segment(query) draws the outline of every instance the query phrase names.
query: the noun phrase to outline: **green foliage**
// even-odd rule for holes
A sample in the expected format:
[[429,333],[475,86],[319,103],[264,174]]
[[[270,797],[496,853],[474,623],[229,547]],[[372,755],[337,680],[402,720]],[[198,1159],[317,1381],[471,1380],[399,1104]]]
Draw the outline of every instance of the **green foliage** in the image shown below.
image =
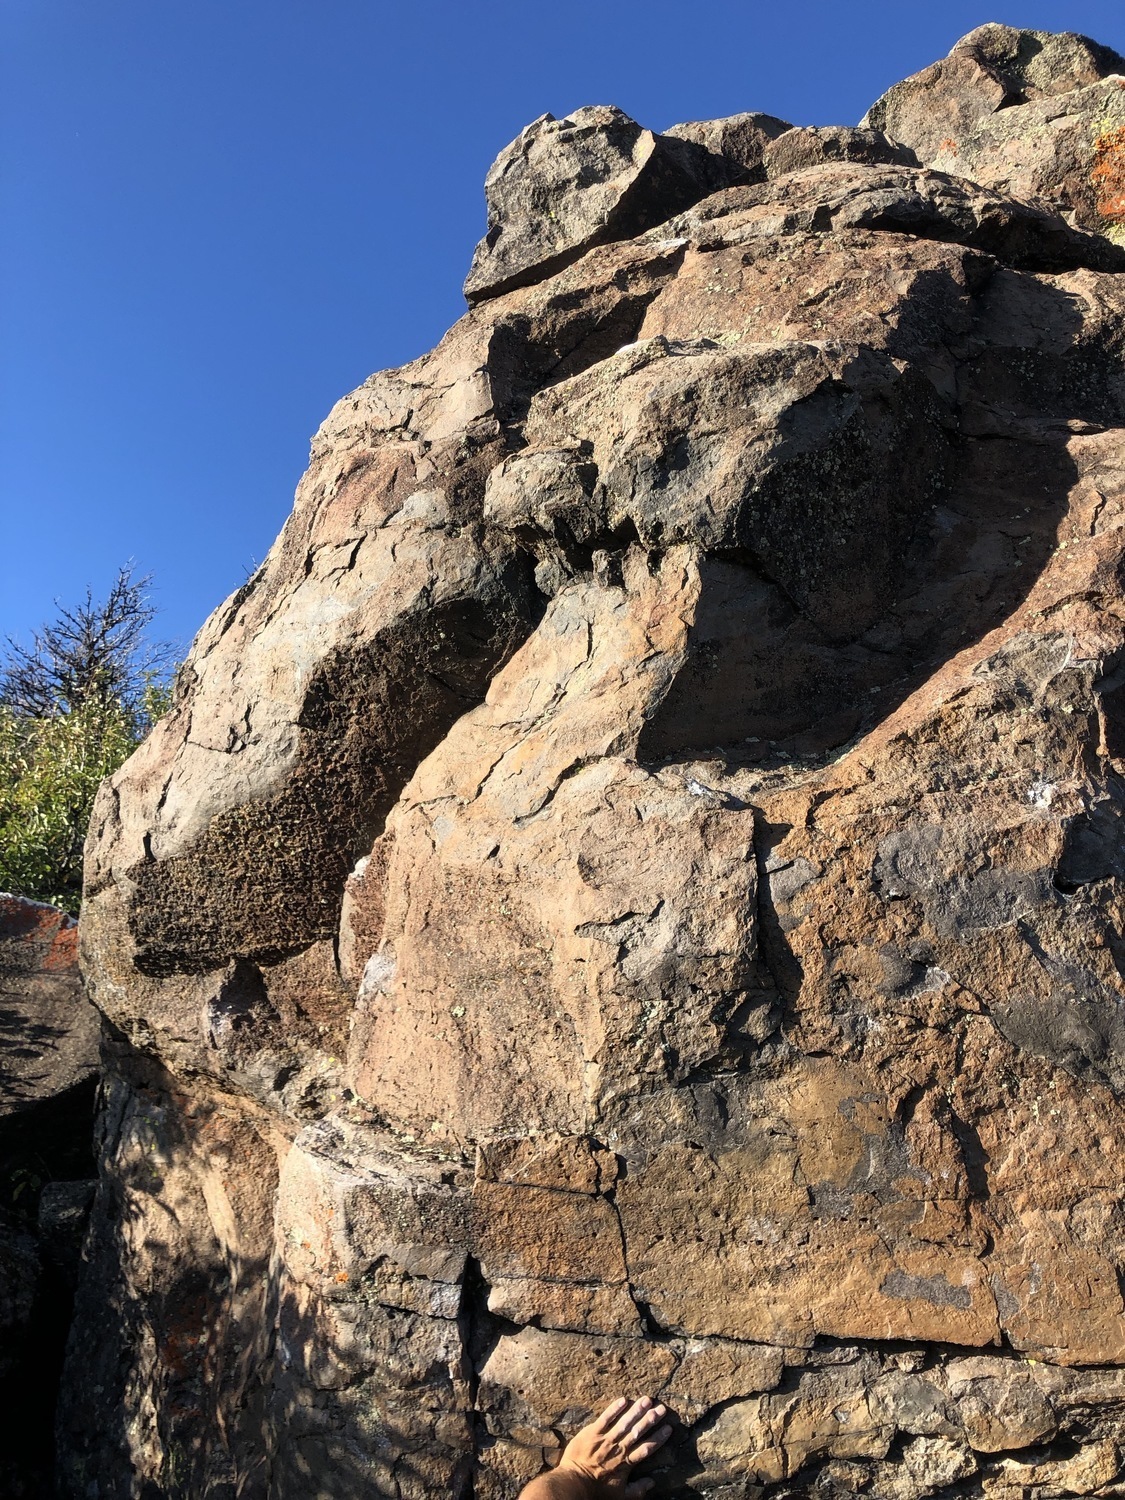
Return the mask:
[[81,897],[82,848],[95,794],[102,779],[116,770],[138,744],[134,716],[115,701],[94,698],[64,714],[38,719],[24,718],[0,703],[0,888],[58,905],[76,915]]
[[149,643],[146,631],[156,613],[147,594],[149,578],[134,578],[130,564],[120,569],[105,600],[95,601],[90,590],[76,608],[59,607],[56,619],[34,632],[30,648],[10,640],[0,676],[0,888],[54,904],[76,915],[80,904],[84,839],[98,785],[121,765],[158,718],[169,709],[171,694],[167,679],[170,648]]

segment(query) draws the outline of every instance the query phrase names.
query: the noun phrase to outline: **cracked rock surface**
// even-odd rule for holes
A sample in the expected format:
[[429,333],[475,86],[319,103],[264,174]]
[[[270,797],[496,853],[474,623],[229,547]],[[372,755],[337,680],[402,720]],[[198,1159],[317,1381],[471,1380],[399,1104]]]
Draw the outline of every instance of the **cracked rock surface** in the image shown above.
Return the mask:
[[749,113],[654,135],[608,106],[530,125],[488,175],[489,226],[466,285],[472,307],[430,355],[364,382],[319,429],[291,517],[260,570],[200,630],[168,716],[100,794],[88,843],[82,962],[110,1035],[100,1179],[60,1420],[67,1496],[512,1500],[588,1413],[626,1389],[659,1395],[679,1421],[657,1464],[664,1493],[721,1497],[973,1495],[998,1500],[1125,1494],[1125,604],[1125,258],[1112,186],[1125,63],[1086,39],[987,26],[876,104],[861,129],[801,130]]

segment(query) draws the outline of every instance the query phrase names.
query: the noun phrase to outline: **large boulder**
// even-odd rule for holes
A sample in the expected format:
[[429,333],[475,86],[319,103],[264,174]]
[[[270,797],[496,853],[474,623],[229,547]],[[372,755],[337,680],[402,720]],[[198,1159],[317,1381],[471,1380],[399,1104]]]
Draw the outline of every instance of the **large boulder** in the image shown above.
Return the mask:
[[947,58],[890,89],[870,109],[861,124],[882,130],[913,149],[924,163],[1026,199],[1040,199],[1082,227],[1117,237],[1125,220],[1125,59],[1115,52],[1074,33],[1051,34],[989,24],[974,31],[957,43]]
[[721,119],[686,122],[669,127],[664,136],[692,142],[704,148],[720,164],[714,174],[714,188],[718,188],[762,180],[765,175],[765,157],[771,142],[792,129],[789,123],[761,112],[747,112]]
[[[364,382],[322,426],[289,523],[257,575],[202,628],[166,720],[99,794],[88,845],[82,949],[93,996],[111,1024],[100,1177],[61,1414],[65,1495],[128,1495],[512,1500],[583,1416],[623,1390],[648,1390],[677,1411],[678,1430],[656,1465],[672,1492],[715,1496],[867,1493],[907,1500],[954,1490],[1005,1500],[1116,1492],[1125,1440],[1125,1202],[1115,1166],[1125,1148],[1125,688],[1125,368],[1125,255],[1036,201],[912,162],[878,137],[822,132],[748,146],[741,182],[688,173],[629,219],[660,143],[614,111],[537,123],[493,180],[497,235],[477,259],[472,308],[429,356]],[[1023,91],[1089,87],[1066,39],[1020,62]],[[562,227],[545,229],[531,210],[556,193]],[[711,127],[682,144],[720,157]]]
[[1083,87],[1058,98],[1039,100],[985,119],[963,134],[942,140],[930,164],[941,170],[957,173],[1024,198],[1034,198],[1071,217],[1078,226],[1101,233],[1121,244],[1125,219],[1125,77],[1117,77]]
[[887,90],[870,108],[861,125],[881,130],[914,149],[923,161],[935,156],[947,138],[956,139],[988,117],[1031,101],[1056,98],[1115,74],[1125,73],[1125,59],[1111,49],[1075,33],[1047,33],[990,23],[975,29],[957,42],[947,57]]
[[775,137],[763,150],[762,160],[766,175],[773,178],[826,162],[847,161],[869,164],[918,165],[918,159],[910,148],[895,141],[879,130],[834,126],[792,128]]
[[[548,113],[532,123],[496,159],[485,181],[489,228],[476,250],[464,290],[471,304],[541,279],[563,268],[595,245],[634,237],[719,187],[737,180],[747,156],[746,145],[768,138],[768,125],[723,133],[717,140],[714,128],[680,127],[678,134],[655,135],[612,106],[585,107],[558,121]],[[730,165],[721,150],[729,139],[740,160]]]

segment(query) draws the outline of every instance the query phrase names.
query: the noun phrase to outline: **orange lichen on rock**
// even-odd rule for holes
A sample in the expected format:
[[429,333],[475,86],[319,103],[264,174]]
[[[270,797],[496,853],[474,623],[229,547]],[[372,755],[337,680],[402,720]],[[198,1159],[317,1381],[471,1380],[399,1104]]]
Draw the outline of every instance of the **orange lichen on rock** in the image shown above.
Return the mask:
[[1091,177],[1096,195],[1096,207],[1099,215],[1116,223],[1125,222],[1125,126],[1100,133],[1095,143],[1095,157]]

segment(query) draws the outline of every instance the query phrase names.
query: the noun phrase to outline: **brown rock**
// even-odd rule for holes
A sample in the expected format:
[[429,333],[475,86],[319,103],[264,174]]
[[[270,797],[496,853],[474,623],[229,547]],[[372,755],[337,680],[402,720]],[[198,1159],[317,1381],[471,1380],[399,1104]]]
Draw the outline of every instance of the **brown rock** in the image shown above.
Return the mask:
[[878,1424],[871,1414],[868,1399],[852,1372],[845,1370],[803,1374],[795,1393],[757,1397],[725,1406],[700,1435],[696,1448],[710,1482],[742,1478],[769,1483],[789,1478],[811,1461],[826,1458],[883,1458],[889,1446],[891,1430]]
[[1054,98],[1034,101],[983,120],[938,144],[931,163],[937,169],[956,173],[1023,198],[1033,198],[1071,216],[1078,226],[1104,234],[1120,244],[1121,226],[1125,221],[1125,204],[1122,200],[1123,173],[1122,132],[1125,128],[1125,78],[1112,77]]
[[16,896],[0,894],[0,1031],[4,1043],[0,1058],[0,1117],[6,1117],[46,1103],[92,1079],[98,1063],[100,1017],[85,998],[77,963],[78,924],[57,908]]
[[679,1364],[675,1349],[635,1338],[621,1339],[542,1331],[529,1327],[499,1340],[481,1369],[477,1404],[490,1435],[500,1439],[489,1447],[482,1467],[495,1493],[511,1493],[559,1455],[558,1430],[583,1424],[624,1390],[643,1390],[656,1397]]
[[911,149],[891,139],[878,130],[834,126],[792,128],[772,139],[763,152],[763,164],[767,177],[774,178],[830,161],[849,161],[867,164],[886,164],[917,166],[919,161]]
[[1024,199],[1036,199],[1072,216],[1079,226],[1116,238],[1125,213],[1122,197],[1121,132],[1125,124],[1125,58],[1077,34],[1030,32],[990,23],[963,37],[947,58],[893,88],[872,107],[862,124],[880,129],[912,148],[925,164]]
[[81,1493],[93,1468],[107,1489],[146,1483],[193,1492],[218,1483],[260,1494],[263,1477],[261,1372],[271,1363],[274,1332],[270,1269],[279,1141],[257,1111],[196,1093],[152,1070],[140,1088],[112,1079],[107,1086],[99,1192],[86,1245],[59,1411],[60,1481],[66,1493]]
[[1073,229],[1063,218],[1038,204],[1022,200],[953,175],[894,165],[867,167],[851,161],[822,163],[770,182],[715,195],[673,219],[656,234],[689,236],[709,248],[801,233],[854,230],[875,230],[963,244],[983,251],[1014,267],[1055,273],[1080,267],[1112,271],[1125,267],[1122,250],[1096,235]]
[[750,112],[715,120],[688,122],[672,126],[665,132],[666,136],[691,142],[704,148],[722,161],[713,178],[713,190],[761,180],[765,175],[765,159],[771,142],[792,128],[787,122],[766,114]]
[[1085,1495],[1101,1491],[1118,1475],[1121,1465],[1117,1447],[1112,1441],[1104,1440],[1091,1445],[1069,1459],[1037,1464],[1031,1464],[1010,1460],[1004,1466],[1004,1477],[1009,1483],[1042,1489],[1045,1493],[1061,1495]]
[[[654,138],[614,111],[535,124],[492,175],[496,233],[476,264],[475,305],[430,356],[367,382],[321,428],[292,519],[252,585],[203,628],[172,714],[101,795],[90,840],[83,954],[115,1039],[103,1176],[63,1424],[70,1495],[90,1472],[168,1492],[513,1499],[574,1428],[615,1395],[643,1391],[668,1402],[680,1424],[656,1466],[669,1490],[714,1496],[861,1493],[911,1500],[958,1489],[1011,1500],[1112,1491],[1125,1433],[1123,1006],[1125,543],[1125,301],[1118,249],[1025,196],[932,168],[870,159],[885,146],[849,132],[780,133],[744,119]],[[946,114],[981,132],[1056,110],[1061,140],[1107,61],[1087,44],[989,28],[885,107]],[[738,170],[760,178],[767,153],[786,169],[769,179],[710,190],[743,150]],[[672,192],[655,166],[693,161]],[[558,222],[535,207],[553,182]]]
[[[604,1100],[635,1086],[631,1081],[693,1066],[719,1043],[719,1027],[703,1019],[742,979],[753,920],[754,871],[747,858],[750,817],[728,798],[628,763],[621,754],[638,733],[663,669],[640,661],[645,652],[682,641],[685,625],[676,605],[696,588],[690,567],[674,548],[654,576],[637,559],[619,588],[576,583],[560,592],[530,643],[498,678],[482,713],[465,717],[443,754],[426,763],[384,838],[393,839],[387,889],[397,891],[374,963],[387,976],[361,1004],[352,1036],[351,1075],[357,1090],[410,1130],[448,1134],[458,1141],[520,1129],[583,1134]],[[463,807],[457,837],[435,845],[431,815],[446,816]],[[704,914],[693,900],[701,879],[713,890],[713,907]],[[518,1040],[533,1029],[543,1034],[533,1062]],[[584,830],[558,847],[559,828]],[[572,711],[593,699],[595,714]],[[522,956],[512,969],[513,943]]]
[[1114,51],[1077,34],[1036,32],[990,23],[970,32],[956,44],[947,58],[894,86],[873,105],[861,125],[881,130],[915,150],[923,161],[935,157],[947,139],[957,140],[980,120],[1032,100],[1063,95],[1115,73],[1125,73],[1125,61]]

